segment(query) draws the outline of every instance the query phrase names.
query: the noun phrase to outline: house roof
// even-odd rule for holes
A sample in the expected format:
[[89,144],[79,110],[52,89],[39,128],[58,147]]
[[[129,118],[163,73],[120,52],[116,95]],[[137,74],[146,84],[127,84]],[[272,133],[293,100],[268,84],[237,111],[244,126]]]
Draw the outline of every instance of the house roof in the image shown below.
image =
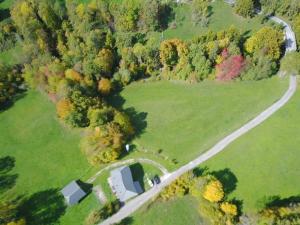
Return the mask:
[[141,188],[136,188],[137,183],[133,181],[133,180],[130,168],[126,166],[125,166],[118,168],[110,172],[110,179],[112,188],[117,197],[120,201],[124,202],[130,198],[131,198],[137,195],[141,192]]
[[65,187],[61,190],[61,192],[64,196],[68,204],[72,205],[78,203],[86,194],[81,188],[76,181],[73,181],[70,183]]

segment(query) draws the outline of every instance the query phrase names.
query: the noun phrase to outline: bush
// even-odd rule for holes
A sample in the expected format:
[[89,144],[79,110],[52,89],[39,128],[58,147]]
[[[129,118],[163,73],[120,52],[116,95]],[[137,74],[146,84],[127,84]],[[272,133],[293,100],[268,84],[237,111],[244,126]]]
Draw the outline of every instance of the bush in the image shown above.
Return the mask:
[[99,210],[95,210],[91,212],[85,220],[85,225],[93,225],[98,224],[101,220],[101,214]]
[[218,202],[222,200],[224,196],[224,192],[222,183],[221,182],[217,180],[212,180],[214,181],[211,181],[206,185],[203,193],[203,197],[207,200],[211,202]]
[[220,80],[226,81],[231,80],[238,77],[241,73],[245,67],[245,62],[244,58],[240,55],[235,55],[237,56],[232,56],[222,62],[221,64],[217,65],[217,69],[216,74],[217,79]]
[[165,201],[175,197],[181,197],[189,193],[191,185],[192,185],[193,178],[194,176],[192,172],[189,172],[184,174],[173,182],[168,186],[160,193],[160,197]]
[[231,203],[227,202],[222,202],[224,203],[221,203],[220,207],[222,211],[226,214],[232,215],[233,216],[237,216],[238,212],[237,210],[237,206]]
[[106,78],[102,78],[99,82],[98,84],[98,88],[99,92],[103,95],[107,95],[111,92],[112,86],[111,82],[110,80]]
[[240,15],[244,17],[252,17],[254,13],[254,4],[253,0],[237,0],[235,4],[235,12]]
[[120,202],[117,200],[115,201],[109,202],[104,205],[100,210],[95,210],[90,213],[86,219],[85,222],[86,225],[93,225],[97,224],[101,221],[111,216],[119,210],[121,206]]

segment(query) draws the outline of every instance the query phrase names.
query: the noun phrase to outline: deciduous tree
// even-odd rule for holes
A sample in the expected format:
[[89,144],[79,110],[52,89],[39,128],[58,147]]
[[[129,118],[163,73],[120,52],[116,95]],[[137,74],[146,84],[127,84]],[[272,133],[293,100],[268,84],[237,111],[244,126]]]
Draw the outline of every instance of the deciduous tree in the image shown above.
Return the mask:
[[221,182],[217,180],[212,180],[214,181],[211,181],[206,185],[203,193],[203,197],[207,200],[211,202],[217,202],[221,201],[224,197],[224,193],[223,186]]
[[279,31],[271,27],[262,27],[258,32],[253,35],[246,41],[245,46],[247,52],[252,54],[255,53],[261,52],[272,60],[277,60],[280,58],[282,51],[281,53],[281,48],[284,40],[284,36],[282,31]]
[[254,4],[253,0],[237,0],[235,4],[235,12],[240,15],[244,17],[249,17],[253,16],[254,10]]
[[216,76],[218,80],[222,80],[224,81],[231,80],[239,76],[245,67],[245,62],[244,58],[240,55],[235,55],[237,56],[232,56],[222,62],[221,64],[217,65],[217,67]]

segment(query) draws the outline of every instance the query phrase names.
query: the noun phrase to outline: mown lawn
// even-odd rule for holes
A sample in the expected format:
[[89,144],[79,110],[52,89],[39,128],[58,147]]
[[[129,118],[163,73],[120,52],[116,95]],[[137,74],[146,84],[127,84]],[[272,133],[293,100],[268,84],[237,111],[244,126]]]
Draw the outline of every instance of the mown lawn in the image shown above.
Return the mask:
[[22,212],[28,220],[28,224],[36,225],[58,223],[61,216],[63,216],[61,224],[71,225],[83,220],[89,211],[97,205],[97,201],[93,195],[90,196],[77,206],[66,210],[61,196],[58,192],[62,187],[73,180],[80,179],[84,180],[94,173],[90,168],[85,158],[81,153],[79,148],[80,132],[77,130],[71,130],[62,126],[56,119],[54,104],[48,101],[46,97],[37,92],[29,91],[24,97],[20,99],[10,108],[0,113],[0,158],[10,157],[10,161],[4,160],[4,162],[14,161],[14,165],[12,169],[8,174],[8,182],[1,182],[0,193],[2,197],[7,196],[10,198],[23,195],[26,200],[24,204]]
[[275,78],[257,82],[239,82],[221,83],[208,81],[193,85],[177,82],[170,82],[164,81],[160,82],[138,83],[130,84],[121,94],[122,99],[118,99],[118,103],[123,103],[123,107],[130,112],[135,109],[134,123],[141,129],[138,137],[134,139],[133,143],[138,151],[131,153],[129,157],[145,155],[162,163],[169,168],[173,169],[177,168],[198,156],[207,150],[220,139],[239,127],[252,118],[268,106],[281,97],[287,87],[287,81],[274,77]]
[[149,207],[145,206],[132,216],[126,219],[132,223],[128,224],[137,225],[170,225],[185,225],[189,224],[196,225],[204,224],[202,219],[199,214],[198,209],[198,201],[194,198],[190,196],[184,196],[186,197],[179,198],[165,202],[160,201],[153,204],[155,205],[150,205]]
[[218,170],[228,168],[237,177],[236,190],[229,196],[243,201],[243,208],[245,212],[255,211],[260,208],[266,197],[277,196],[284,198],[300,195],[300,169],[299,165],[300,161],[300,118],[299,114],[300,110],[300,89],[288,104],[264,123],[236,141],[223,152],[213,158],[204,165],[213,170]]

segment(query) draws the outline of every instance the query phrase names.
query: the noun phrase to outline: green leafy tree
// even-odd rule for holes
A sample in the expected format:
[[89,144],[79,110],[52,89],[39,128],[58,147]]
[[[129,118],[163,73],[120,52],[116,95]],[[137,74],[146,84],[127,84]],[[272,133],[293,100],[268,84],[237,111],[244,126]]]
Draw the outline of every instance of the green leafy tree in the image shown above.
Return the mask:
[[242,73],[241,78],[243,80],[259,80],[268,78],[276,74],[278,70],[278,66],[277,66],[276,62],[275,62],[262,54],[258,54],[253,57],[247,59],[247,63],[245,71]]
[[243,16],[244,17],[252,17],[254,13],[254,4],[253,0],[237,0],[235,4],[235,12],[239,15]]
[[140,10],[139,17],[138,25],[141,30],[146,31],[154,31],[158,29],[159,27],[159,15],[160,1],[158,0],[145,0],[142,5]]
[[208,22],[209,12],[209,6],[210,0],[193,0],[191,5],[192,9],[192,20],[195,25],[207,26]]

